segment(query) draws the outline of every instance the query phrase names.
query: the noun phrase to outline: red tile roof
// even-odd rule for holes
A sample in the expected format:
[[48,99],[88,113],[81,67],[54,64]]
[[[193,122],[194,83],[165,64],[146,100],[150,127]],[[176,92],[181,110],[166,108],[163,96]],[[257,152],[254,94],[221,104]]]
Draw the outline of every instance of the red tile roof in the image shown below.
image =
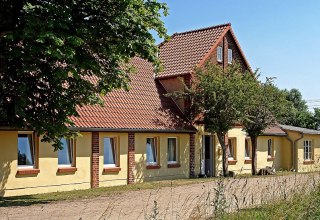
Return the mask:
[[106,95],[103,99],[105,103],[104,107],[98,106],[86,106],[79,108],[80,117],[73,117],[72,120],[74,121],[77,128],[87,128],[116,129],[154,130],[167,131],[195,131],[195,129],[182,118],[184,118],[182,114],[177,108],[172,99],[164,96],[165,91],[161,85],[154,79],[153,66],[151,63],[139,58],[133,58],[131,62],[137,70],[137,72],[130,74],[130,91],[121,90],[115,90]]
[[157,78],[187,74],[194,69],[215,44],[218,43],[219,38],[223,36],[230,28],[231,24],[229,22],[228,24],[224,24],[201,29],[180,33],[174,34],[168,42],[163,43],[159,45],[160,50],[159,55],[161,61],[164,68],[164,71],[158,74]]
[[281,129],[281,127],[277,125],[272,126],[268,127],[264,130],[262,135],[265,136],[285,136],[287,135],[285,131]]

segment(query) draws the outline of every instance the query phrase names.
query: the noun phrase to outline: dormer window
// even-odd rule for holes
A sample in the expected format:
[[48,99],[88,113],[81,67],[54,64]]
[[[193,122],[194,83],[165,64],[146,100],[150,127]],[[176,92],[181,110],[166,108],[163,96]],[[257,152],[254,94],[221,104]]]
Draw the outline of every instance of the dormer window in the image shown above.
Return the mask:
[[222,48],[223,47],[219,46],[217,48],[217,60],[218,62],[222,62],[223,59]]
[[232,64],[232,49],[228,49],[228,64]]

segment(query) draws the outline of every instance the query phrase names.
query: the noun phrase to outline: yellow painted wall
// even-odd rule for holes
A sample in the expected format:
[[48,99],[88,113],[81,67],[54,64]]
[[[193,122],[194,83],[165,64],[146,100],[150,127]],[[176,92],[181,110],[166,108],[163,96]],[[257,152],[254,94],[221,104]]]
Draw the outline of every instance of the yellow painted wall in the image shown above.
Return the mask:
[[[257,168],[259,169],[267,167],[265,166],[273,167],[277,170],[281,170],[282,168],[281,160],[282,158],[282,150],[281,150],[284,146],[282,140],[285,137],[269,136],[260,136],[259,138],[258,136],[257,147]],[[273,143],[273,160],[268,161],[268,140],[271,139]]]
[[[319,171],[320,169],[320,135],[312,135],[304,134],[304,137],[300,140],[297,142],[296,147],[297,151],[297,155],[298,161],[297,159],[298,168],[298,172],[304,172]],[[312,164],[304,164],[304,150],[303,141],[309,139],[307,140],[312,140],[313,157],[314,163]]]
[[[135,169],[135,181],[138,182],[157,180],[165,179],[184,178],[189,178],[189,134],[183,134],[151,133],[136,133],[135,140],[135,160],[136,164]],[[154,137],[158,137],[160,141],[159,149],[160,149],[160,161],[161,169],[152,169],[150,170],[146,169],[146,139]],[[179,155],[179,162],[182,167],[176,168],[167,168],[167,137],[178,137]]]
[[62,174],[57,174],[58,164],[58,153],[53,151],[53,147],[48,143],[40,143],[39,150],[39,165],[40,173],[33,175],[16,175],[17,171],[17,156],[18,132],[14,131],[0,131],[0,137],[1,141],[0,148],[1,152],[0,157],[1,168],[0,173],[1,186],[0,187],[0,196],[8,196],[32,194],[41,193],[61,191],[66,191],[76,189],[85,189],[90,188],[90,166],[91,144],[91,133],[82,133],[82,137],[79,137],[77,141],[76,152],[76,161],[78,170],[74,173]]
[[[99,165],[100,163],[99,171],[100,175],[99,177],[100,187],[105,187],[119,185],[126,185],[127,183],[127,172],[128,163],[127,165],[128,156],[127,158],[128,150],[128,134],[126,133],[116,133],[104,132],[100,132],[99,135],[100,152]],[[103,139],[106,137],[116,137],[119,143],[118,143],[120,155],[120,165],[121,171],[112,173],[105,173],[103,172],[104,164],[104,150]]]

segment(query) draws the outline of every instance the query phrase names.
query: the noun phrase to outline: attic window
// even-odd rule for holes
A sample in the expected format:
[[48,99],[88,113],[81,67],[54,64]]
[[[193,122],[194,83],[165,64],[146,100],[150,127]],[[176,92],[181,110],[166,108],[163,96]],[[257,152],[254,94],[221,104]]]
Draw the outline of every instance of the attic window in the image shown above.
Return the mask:
[[223,58],[222,53],[222,48],[223,47],[219,46],[217,48],[217,60],[218,62],[222,62]]
[[228,64],[231,64],[232,62],[232,49],[228,49]]

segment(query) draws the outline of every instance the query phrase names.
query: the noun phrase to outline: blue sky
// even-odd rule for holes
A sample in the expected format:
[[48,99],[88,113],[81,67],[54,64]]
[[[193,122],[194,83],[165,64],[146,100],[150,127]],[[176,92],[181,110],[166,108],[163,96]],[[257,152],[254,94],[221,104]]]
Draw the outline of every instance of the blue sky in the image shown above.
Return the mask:
[[163,19],[170,35],[174,33],[230,22],[241,46],[250,64],[253,69],[260,68],[263,79],[267,76],[276,77],[275,82],[279,88],[298,88],[302,93],[305,100],[319,100],[317,101],[309,101],[310,107],[320,105],[320,69],[318,66],[320,62],[320,0],[314,0],[303,1],[293,0],[267,0],[263,1],[251,0],[163,0],[170,8],[168,16]]

